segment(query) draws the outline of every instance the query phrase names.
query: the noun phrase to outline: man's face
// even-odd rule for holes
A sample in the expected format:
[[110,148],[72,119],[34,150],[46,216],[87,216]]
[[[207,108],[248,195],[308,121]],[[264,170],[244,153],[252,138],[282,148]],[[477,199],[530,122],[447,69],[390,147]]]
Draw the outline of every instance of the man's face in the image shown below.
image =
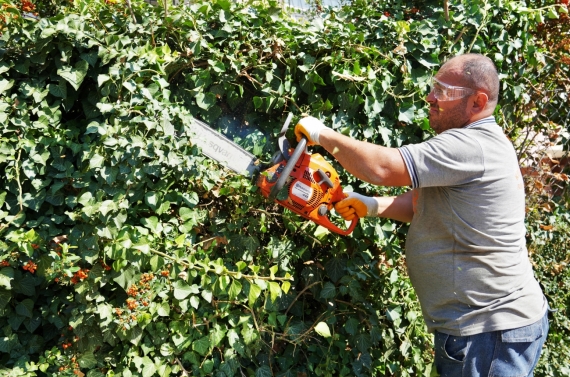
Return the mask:
[[[461,98],[449,100],[435,98],[434,89],[428,94],[427,101],[430,105],[429,116],[429,120],[430,126],[438,135],[446,130],[454,128],[460,128],[469,123],[470,115],[468,110],[470,95]],[[445,85],[461,86],[456,74],[441,72],[436,75],[438,81]]]

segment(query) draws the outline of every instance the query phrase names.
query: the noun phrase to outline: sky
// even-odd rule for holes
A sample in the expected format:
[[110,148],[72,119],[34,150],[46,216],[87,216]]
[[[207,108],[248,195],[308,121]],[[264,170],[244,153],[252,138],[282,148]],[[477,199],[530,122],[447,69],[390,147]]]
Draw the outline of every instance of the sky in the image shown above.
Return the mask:
[[[298,8],[308,8],[309,6],[305,0],[284,0],[285,3]],[[335,6],[340,4],[341,0],[322,0],[321,2],[323,6]]]

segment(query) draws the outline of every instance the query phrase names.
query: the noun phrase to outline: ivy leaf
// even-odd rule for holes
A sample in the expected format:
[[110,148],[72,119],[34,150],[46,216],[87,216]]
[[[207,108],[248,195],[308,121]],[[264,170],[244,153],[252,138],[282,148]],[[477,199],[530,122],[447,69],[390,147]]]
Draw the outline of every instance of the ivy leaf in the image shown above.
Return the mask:
[[329,259],[325,265],[325,270],[328,275],[332,280],[333,282],[337,282],[345,275],[346,261],[347,260],[335,257],[330,259]]
[[209,303],[211,303],[213,295],[213,293],[211,291],[207,290],[203,290],[201,293],[202,298],[203,298]]
[[336,293],[336,287],[330,282],[326,282],[323,287],[320,293],[320,297],[324,299],[329,299],[335,297]]
[[192,343],[192,350],[196,352],[202,356],[206,355],[208,353],[210,346],[210,340],[208,335],[197,340]]
[[368,352],[369,349],[372,345],[370,338],[370,335],[365,333],[361,333],[356,336],[354,340],[357,347],[359,351],[363,353]]
[[35,278],[29,275],[24,275],[24,277],[20,279],[15,280],[13,284],[13,290],[19,293],[21,293],[27,296],[31,296],[35,295]]
[[357,333],[360,322],[354,318],[353,319],[352,317],[348,319],[344,325],[345,331],[351,335],[355,335]]
[[201,108],[205,110],[207,110],[211,108],[216,102],[216,95],[212,93],[210,93],[204,94],[203,92],[196,95],[196,104]]
[[174,288],[174,297],[179,300],[182,300],[189,296],[190,294],[195,293],[193,289],[185,282],[181,280],[178,280],[173,284]]
[[135,276],[135,272],[134,267],[130,266],[127,268],[122,270],[118,276],[113,279],[117,284],[118,284],[126,291],[129,286],[133,284]]
[[272,377],[273,375],[272,371],[271,370],[267,365],[264,365],[262,366],[256,370],[255,375],[255,377]]
[[322,336],[326,338],[327,338],[331,337],[331,333],[329,328],[327,324],[324,322],[319,322],[314,328],[317,333]]
[[14,278],[14,272],[13,268],[9,267],[5,267],[1,269],[0,270],[0,287],[3,287],[7,289],[7,290],[11,290],[11,282]]
[[31,333],[32,333],[39,327],[42,322],[42,317],[38,314],[36,314],[33,318],[27,319],[23,322],[27,330]]
[[51,84],[51,82],[48,86],[49,93],[56,97],[61,98],[67,98],[67,88],[66,83],[64,80],[60,79],[58,83],[59,84]]
[[190,304],[194,309],[198,309],[200,301],[198,297],[196,296],[191,296],[189,302],[190,300]]
[[239,281],[234,279],[232,282],[228,291],[228,295],[230,300],[234,300],[237,298],[240,293],[242,289],[242,285]]
[[259,247],[260,243],[257,237],[255,236],[248,236],[243,239],[242,242],[243,247],[250,253],[254,253]]
[[0,80],[0,94],[1,94],[5,91],[10,89],[13,85],[14,84],[14,80],[9,80],[4,79]]
[[15,346],[19,344],[18,339],[18,335],[15,333],[12,334],[4,337],[0,336],[0,351],[6,353],[10,353],[10,352]]
[[62,68],[57,70],[57,74],[71,84],[75,90],[78,90],[85,77],[86,77],[89,66],[89,63],[83,60],[77,62],[73,68],[69,66]]
[[33,315],[34,301],[30,299],[26,299],[16,305],[16,313],[25,317],[32,318]]
[[93,368],[97,366],[97,361],[95,357],[92,352],[84,352],[81,357],[78,358],[77,363],[78,361],[80,367],[83,368],[89,369]]
[[280,287],[278,283],[274,282],[269,282],[268,284],[269,288],[270,296],[272,302],[275,302],[276,299],[281,296],[282,292]]
[[224,338],[226,333],[226,330],[225,330],[218,325],[214,325],[214,329],[210,334],[211,342],[211,346],[214,347],[218,346]]
[[158,303],[157,311],[158,316],[167,317],[170,315],[170,306],[168,302],[163,302],[159,304]]
[[4,309],[11,299],[12,296],[11,293],[2,289],[0,289],[0,310]]
[[413,123],[416,107],[414,104],[406,103],[400,107],[399,112],[398,120],[409,124]]
[[142,362],[143,366],[142,371],[142,376],[145,377],[149,377],[153,376],[156,372],[156,367],[153,361],[147,356],[145,356]]
[[250,306],[253,306],[255,302],[260,295],[262,290],[259,286],[255,284],[251,284],[250,287],[248,297],[248,302]]

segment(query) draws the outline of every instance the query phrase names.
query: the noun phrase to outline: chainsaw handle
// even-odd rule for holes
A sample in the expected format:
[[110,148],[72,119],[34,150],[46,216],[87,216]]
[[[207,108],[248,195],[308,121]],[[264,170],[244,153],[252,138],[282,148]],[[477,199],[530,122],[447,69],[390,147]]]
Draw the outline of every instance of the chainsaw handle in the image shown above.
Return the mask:
[[299,159],[304,152],[307,144],[307,140],[304,136],[299,142],[293,153],[291,155],[286,165],[280,175],[277,181],[273,186],[270,191],[268,198],[271,200],[275,200],[279,192],[283,187],[288,179],[290,174],[297,163]]
[[323,216],[319,216],[318,224],[326,228],[331,231],[340,235],[345,236],[349,235],[355,228],[359,221],[359,218],[357,217],[352,220],[350,225],[346,230],[342,229],[331,222],[327,216]]

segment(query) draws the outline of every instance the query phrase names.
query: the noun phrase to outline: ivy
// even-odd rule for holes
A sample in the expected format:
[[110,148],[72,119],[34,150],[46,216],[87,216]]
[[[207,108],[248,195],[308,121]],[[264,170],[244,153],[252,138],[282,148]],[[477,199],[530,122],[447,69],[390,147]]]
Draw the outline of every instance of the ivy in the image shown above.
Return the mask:
[[[392,147],[420,141],[431,136],[424,101],[431,75],[448,56],[469,51],[484,52],[496,60],[504,81],[498,119],[514,139],[519,138],[531,111],[537,84],[552,91],[564,84],[567,67],[560,70],[534,33],[538,25],[566,14],[563,5],[489,1],[450,5],[447,15],[439,4],[360,0],[349,6],[317,12],[306,19],[293,19],[272,0],[260,4],[225,1],[198,1],[181,8],[134,1],[78,1],[62,4],[45,1],[36,4],[39,17],[22,17],[23,4],[1,1],[5,12],[0,19],[0,168],[5,172],[0,181],[0,370],[16,375],[134,375],[299,376],[431,375],[431,335],[426,331],[416,297],[406,275],[403,251],[407,226],[383,219],[362,219],[351,237],[341,237],[263,199],[252,179],[233,173],[203,156],[193,140],[192,125],[195,119],[205,121],[268,164],[277,147],[277,135],[288,112],[318,116],[343,134]],[[357,181],[338,168],[344,185],[366,194],[395,195],[401,190],[375,187]],[[560,308],[565,304],[554,287],[569,280],[543,278],[548,296]],[[553,338],[568,345],[568,324],[560,316]],[[567,257],[558,249],[535,258],[546,266]],[[535,227],[545,218],[536,215],[532,236],[537,244],[553,234]],[[545,357],[566,366],[565,356],[548,346]],[[563,113],[554,111],[544,114],[552,123],[564,123]],[[567,209],[561,207],[551,222],[564,224]],[[548,110],[562,105],[565,98],[553,96]],[[544,364],[540,375],[558,375]]]

